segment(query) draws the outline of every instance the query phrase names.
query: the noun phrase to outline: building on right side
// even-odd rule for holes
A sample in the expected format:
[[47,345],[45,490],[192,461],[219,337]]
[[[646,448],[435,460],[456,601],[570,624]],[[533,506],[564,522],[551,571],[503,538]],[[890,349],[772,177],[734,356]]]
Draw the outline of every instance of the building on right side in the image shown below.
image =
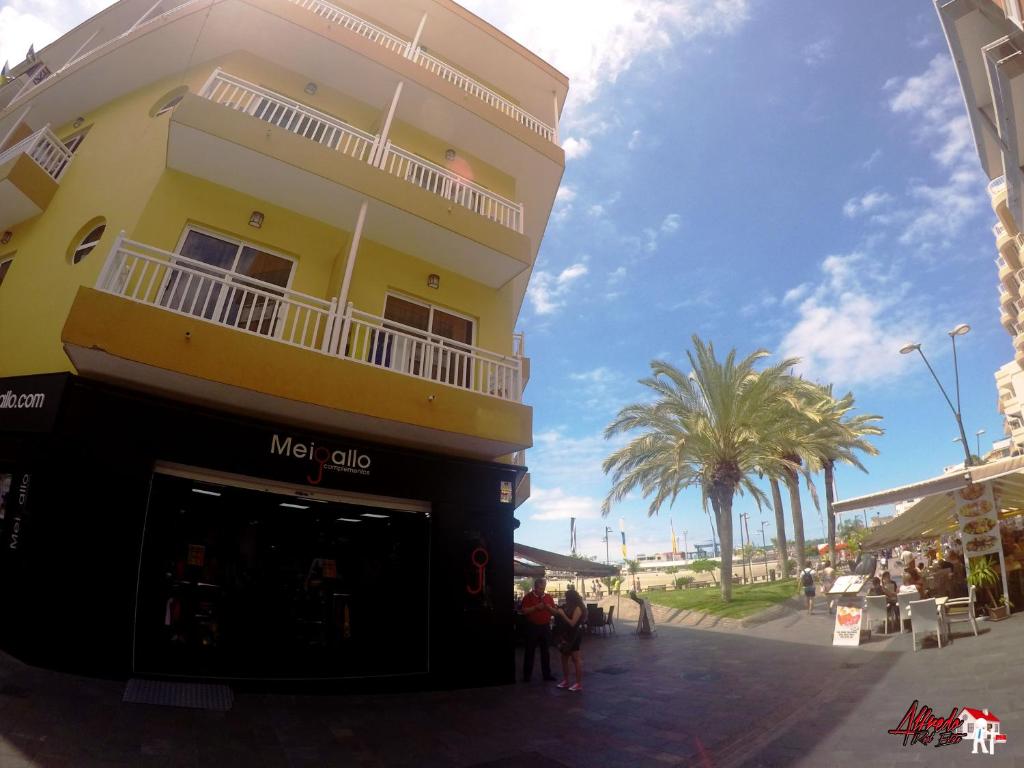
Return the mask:
[[1024,453],[1024,233],[1024,171],[1021,154],[1024,149],[1024,14],[1021,0],[934,0],[960,82],[970,126],[982,168],[989,179],[988,190],[996,220],[992,229],[996,246],[1000,323],[1012,339],[1014,358],[995,372],[999,411],[1003,414],[1005,439],[996,441],[987,455],[992,458]]

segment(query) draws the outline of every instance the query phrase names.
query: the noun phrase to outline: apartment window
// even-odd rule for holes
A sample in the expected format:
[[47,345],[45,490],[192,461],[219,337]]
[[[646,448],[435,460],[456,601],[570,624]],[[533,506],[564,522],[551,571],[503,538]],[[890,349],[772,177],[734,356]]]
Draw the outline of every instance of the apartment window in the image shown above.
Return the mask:
[[13,262],[13,257],[8,257],[0,259],[0,285],[2,285],[7,274]]
[[[415,375],[426,375],[433,380],[466,387],[470,386],[472,373],[468,349],[473,344],[475,324],[470,318],[406,297],[386,294],[384,315],[386,328],[401,332],[403,336],[382,335],[387,341],[387,346],[379,344],[375,347],[375,362],[393,367],[391,358],[394,351],[396,364]],[[415,343],[414,339],[426,339],[430,344]],[[398,350],[391,349],[397,343]]]
[[1022,26],[1022,17],[1021,13],[1020,0],[1005,0],[1005,11],[1006,17],[1020,27]]
[[263,335],[274,335],[285,318],[286,309],[279,298],[290,285],[295,265],[294,259],[270,252],[257,245],[189,226],[185,232],[176,251],[182,258],[176,261],[182,268],[171,272],[164,286],[161,304],[169,308]]
[[179,86],[160,97],[151,108],[149,112],[150,117],[156,117],[171,112],[182,100],[188,92],[188,86]]
[[72,246],[68,254],[70,263],[77,265],[82,262],[97,246],[105,230],[106,223],[104,218],[100,217],[91,221],[81,229],[76,237],[72,242]]
[[75,153],[88,133],[88,128],[63,140],[63,142],[67,149],[73,154]]

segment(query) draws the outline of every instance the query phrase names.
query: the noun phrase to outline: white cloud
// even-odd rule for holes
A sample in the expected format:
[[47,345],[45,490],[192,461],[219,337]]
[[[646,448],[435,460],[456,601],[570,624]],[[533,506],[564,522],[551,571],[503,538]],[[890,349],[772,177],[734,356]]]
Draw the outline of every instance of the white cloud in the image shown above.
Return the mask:
[[662,233],[669,234],[673,234],[679,229],[681,216],[675,212],[666,216],[663,221],[660,228]]
[[629,151],[635,151],[641,144],[642,131],[636,128],[632,133],[628,142],[627,147]]
[[906,286],[895,282],[881,265],[861,252],[844,255],[829,255],[821,263],[822,279],[813,289],[806,284],[791,290],[786,300],[793,301],[800,296],[807,295],[799,305],[797,320],[781,341],[780,355],[801,357],[801,372],[823,382],[832,382],[841,390],[857,386],[883,385],[902,375],[907,365],[907,358],[899,355],[896,350],[909,338],[923,339],[927,325],[908,301]]
[[568,203],[574,201],[577,195],[575,188],[567,185],[562,185],[557,190],[555,199],[556,203]]
[[562,145],[567,160],[578,159],[586,156],[591,151],[592,147],[591,143],[586,137],[580,138],[570,137],[565,140]]
[[530,520],[545,521],[566,520],[572,517],[579,519],[594,518],[600,517],[600,500],[587,496],[576,496],[567,494],[559,487],[549,489],[538,487],[533,487],[526,511]]
[[22,62],[30,45],[34,45],[37,52],[75,26],[100,10],[112,4],[112,0],[6,0],[0,8],[0,65],[7,60],[13,66]]
[[859,198],[855,197],[848,200],[843,207],[843,213],[848,218],[855,218],[861,215],[869,212],[891,201],[893,197],[887,193],[878,191],[870,191]]
[[816,66],[831,58],[834,50],[834,41],[827,37],[804,46],[802,50],[802,54],[805,64],[812,67]]
[[464,0],[463,4],[551,63],[569,77],[572,86],[564,122],[570,125],[583,119],[578,109],[595,101],[605,85],[613,83],[642,57],[656,55],[670,48],[677,42],[733,33],[748,17],[748,0],[560,0],[554,3],[547,0]]
[[627,270],[625,266],[620,266],[608,274],[608,284],[611,285],[619,282],[626,277]]
[[811,283],[803,283],[789,290],[784,295],[783,300],[783,304],[789,304],[798,301],[804,297],[811,288]]
[[913,183],[909,189],[905,204],[890,215],[873,217],[874,223],[899,226],[899,242],[923,248],[948,246],[970,221],[988,207],[984,189],[985,179],[980,169],[955,70],[947,52],[934,56],[922,74],[906,78],[891,78],[883,88],[890,93],[888,104],[892,112],[913,119],[912,127],[919,142],[932,148],[932,155],[940,167],[948,171],[949,177],[940,184]]
[[861,163],[861,168],[865,170],[870,170],[881,157],[882,157],[883,153],[881,149],[875,149],[865,161]]
[[603,216],[606,211],[605,206],[601,204],[592,204],[587,210],[588,215],[592,217],[599,217]]
[[568,294],[573,284],[580,278],[586,275],[589,271],[586,265],[582,263],[575,263],[564,269],[556,275],[544,270],[535,272],[527,290],[527,295],[538,315],[552,314],[564,306]]
[[570,215],[574,211],[573,201],[577,198],[577,193],[575,188],[569,185],[561,185],[556,192],[553,211],[551,217],[552,221],[557,224],[563,223]]

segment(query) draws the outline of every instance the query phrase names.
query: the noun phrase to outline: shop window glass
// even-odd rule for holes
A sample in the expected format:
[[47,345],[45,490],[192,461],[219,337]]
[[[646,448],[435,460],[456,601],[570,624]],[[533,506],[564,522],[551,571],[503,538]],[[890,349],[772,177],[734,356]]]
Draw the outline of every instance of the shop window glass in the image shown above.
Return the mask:
[[336,501],[318,501],[274,491],[197,482],[186,478],[156,473],[153,478],[141,564],[135,638],[136,673],[271,678],[320,678],[424,673],[427,668],[429,553],[429,517],[422,512]]

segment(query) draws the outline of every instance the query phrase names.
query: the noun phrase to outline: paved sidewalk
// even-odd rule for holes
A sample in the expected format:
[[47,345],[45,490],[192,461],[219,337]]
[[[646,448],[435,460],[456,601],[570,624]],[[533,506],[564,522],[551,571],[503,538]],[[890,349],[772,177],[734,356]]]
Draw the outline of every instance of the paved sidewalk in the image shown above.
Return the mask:
[[[474,766],[494,768],[582,766],[771,766],[962,765],[965,760],[984,760],[978,765],[1024,765],[1024,708],[1021,704],[1021,654],[1024,617],[983,626],[982,637],[958,635],[951,647],[911,652],[910,634],[874,639],[863,648],[832,648],[830,617],[793,612],[778,620],[736,632],[661,626],[655,639],[637,639],[623,622],[616,637],[585,639],[586,692],[575,695],[542,683],[440,693],[343,696],[303,696],[238,693],[232,711],[221,713],[121,704],[123,684],[39,671],[0,655],[0,767],[115,766]],[[1009,740],[995,757],[970,758],[968,747],[903,747],[899,737],[889,735],[915,697],[944,715],[954,706],[987,707],[1001,717]]]

